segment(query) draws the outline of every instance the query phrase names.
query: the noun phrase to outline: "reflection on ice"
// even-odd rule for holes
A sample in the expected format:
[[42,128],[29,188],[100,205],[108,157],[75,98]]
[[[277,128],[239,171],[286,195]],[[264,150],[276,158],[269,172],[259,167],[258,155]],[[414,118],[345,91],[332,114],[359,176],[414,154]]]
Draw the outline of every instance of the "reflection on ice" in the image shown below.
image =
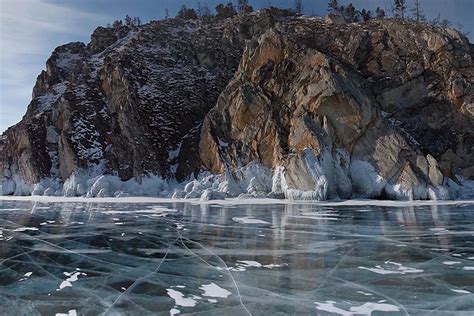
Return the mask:
[[474,310],[474,257],[473,204],[462,204],[396,206],[292,204],[261,204],[229,205],[176,203],[44,203],[0,201],[0,314],[52,315],[115,314],[139,315],[143,314],[264,315],[275,313],[300,314],[355,315],[375,313],[442,315]]

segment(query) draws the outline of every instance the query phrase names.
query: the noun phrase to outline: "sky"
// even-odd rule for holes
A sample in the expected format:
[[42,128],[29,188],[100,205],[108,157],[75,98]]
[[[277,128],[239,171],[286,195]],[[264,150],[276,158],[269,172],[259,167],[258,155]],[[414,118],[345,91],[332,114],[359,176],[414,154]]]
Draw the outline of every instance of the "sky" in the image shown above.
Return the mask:
[[[45,67],[45,62],[55,47],[69,42],[80,41],[87,43],[93,30],[98,26],[110,23],[117,19],[122,19],[127,14],[140,17],[144,24],[151,19],[158,20],[165,16],[165,7],[169,10],[170,16],[174,16],[183,4],[196,7],[198,0],[0,0],[0,133],[21,120],[31,99],[32,89],[38,75]],[[470,42],[474,40],[474,0],[421,0],[427,18],[432,19],[439,14],[453,22],[462,24],[465,31],[470,32]],[[351,2],[359,9],[375,9],[378,5],[388,11],[390,0],[339,0],[340,4],[345,5]],[[302,0],[305,14],[323,15],[327,13],[327,0]],[[257,9],[271,5],[281,7],[292,7],[295,0],[248,0]],[[213,9],[217,3],[228,2],[228,0],[200,0],[201,4],[206,3]],[[412,4],[413,0],[407,0],[408,4]]]

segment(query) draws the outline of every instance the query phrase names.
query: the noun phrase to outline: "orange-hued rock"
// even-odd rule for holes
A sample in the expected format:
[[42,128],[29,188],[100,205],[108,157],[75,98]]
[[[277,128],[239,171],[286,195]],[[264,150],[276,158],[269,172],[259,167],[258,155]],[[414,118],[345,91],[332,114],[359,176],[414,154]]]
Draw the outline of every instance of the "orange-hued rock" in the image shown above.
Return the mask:
[[[374,190],[374,196],[383,195],[392,198],[430,198],[430,189],[445,185],[444,176],[453,176],[455,170],[473,163],[472,143],[473,122],[450,103],[466,94],[473,96],[465,77],[472,79],[472,65],[469,45],[459,33],[414,23],[402,23],[395,21],[379,21],[358,25],[338,25],[317,20],[301,18],[279,24],[248,43],[238,70],[207,117],[206,128],[212,134],[201,140],[201,159],[206,161],[203,166],[212,171],[216,169],[207,157],[220,157],[219,166],[224,162],[230,169],[256,161],[269,168],[283,167],[282,180],[287,190],[299,190],[304,195],[321,198],[348,196],[344,188],[335,189],[340,184],[344,187],[351,177],[351,161],[365,161],[384,182],[385,191]],[[439,165],[437,161],[446,150],[456,143],[458,159]],[[208,139],[225,139],[226,146],[206,146]],[[469,68],[450,66],[450,71],[446,73],[447,59]],[[307,193],[327,186],[326,195]],[[453,137],[454,134],[472,135],[464,138]],[[456,79],[450,79],[449,72],[456,72]],[[341,159],[340,152],[346,152],[348,159]],[[412,56],[406,63],[400,56]],[[424,114],[431,107],[438,112]],[[318,184],[318,179],[327,179]],[[320,175],[318,168],[324,169]]]

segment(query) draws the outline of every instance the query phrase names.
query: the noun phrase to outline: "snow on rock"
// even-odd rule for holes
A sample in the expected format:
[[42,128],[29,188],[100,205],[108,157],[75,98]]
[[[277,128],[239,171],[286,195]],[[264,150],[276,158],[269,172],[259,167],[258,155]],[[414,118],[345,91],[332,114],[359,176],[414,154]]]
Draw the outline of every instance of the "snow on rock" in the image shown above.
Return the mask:
[[224,174],[224,181],[220,182],[218,187],[219,191],[224,192],[230,196],[236,196],[243,192],[242,188],[229,170],[226,170]]
[[31,191],[31,195],[36,195],[40,196],[44,194],[45,189],[41,183],[36,183],[38,184],[35,184],[32,193]]
[[176,181],[167,181],[158,176],[152,175],[146,176],[139,179],[131,179],[123,182],[119,177],[111,175],[101,175],[94,177],[90,177],[86,171],[79,171],[72,174],[64,183],[62,191],[64,196],[108,197],[114,196],[117,197],[128,195],[145,196],[168,196],[171,187],[177,185]]
[[59,139],[59,136],[57,132],[53,126],[48,126],[46,130],[47,130],[47,132],[46,141],[49,143],[57,143]]
[[[179,183],[175,180],[164,179],[160,176],[150,175],[125,181],[114,175],[96,175],[98,170],[82,169],[72,173],[63,183],[56,179],[44,179],[33,185],[29,185],[18,176],[9,175],[0,182],[0,195],[43,195],[47,196],[60,195],[71,197],[81,196],[90,197],[156,196],[178,199],[198,199],[202,201],[221,200],[228,198],[284,198],[292,200],[322,200],[356,198],[375,198],[383,196],[399,200],[429,199],[434,200],[472,196],[473,181],[462,180],[463,185],[447,181],[446,186],[414,186],[408,189],[399,184],[392,185],[379,175],[369,162],[356,160],[349,162],[344,157],[344,153],[336,152],[332,154],[328,151],[317,156],[311,151],[306,151],[294,165],[276,167],[273,171],[256,162],[233,170],[226,170],[224,174],[212,175],[204,171],[196,179]],[[306,182],[312,185],[306,190],[299,190],[294,187],[304,187]]]
[[300,156],[295,157],[285,169],[283,173],[284,177],[281,178],[282,182],[281,186],[287,198],[293,200],[325,200],[328,195],[330,173],[332,172],[329,161],[330,157],[326,153],[317,157],[314,154],[311,150],[305,149]]
[[216,190],[206,189],[202,194],[200,198],[201,201],[216,200],[224,200],[226,197],[226,193],[217,191]]
[[385,185],[386,181],[379,175],[377,173],[374,168],[370,163],[365,161],[356,160],[351,162],[350,167],[349,167],[353,190],[353,194],[360,197],[371,198],[375,197],[380,196]]
[[23,178],[18,175],[13,175],[9,172],[4,172],[4,178],[0,182],[0,195],[10,195],[21,196],[30,195],[33,191],[33,185],[28,184]]
[[186,194],[186,191],[182,190],[177,190],[173,193],[172,198],[175,199],[181,199],[185,198]]
[[37,103],[37,107],[36,111],[39,112],[48,110],[52,108],[53,104],[55,104],[59,99],[65,92],[67,87],[66,83],[58,83],[52,87],[50,91],[40,96],[35,99]]
[[294,157],[286,167],[280,167],[276,168],[273,178],[272,190],[275,192],[282,190],[288,199],[297,200],[322,200],[342,198],[350,198],[352,193],[351,181],[349,177],[347,167],[349,158],[347,152],[343,150],[337,150],[332,152],[330,148],[326,148],[318,156],[311,149],[306,149],[299,155]]
[[15,192],[16,184],[12,179],[6,179],[1,182],[0,183],[0,195],[11,195]]
[[473,199],[474,197],[474,180],[469,180],[461,176],[458,176],[459,180],[460,178],[461,185],[458,185],[452,181],[448,182],[448,188],[450,196],[457,195],[458,198],[463,199]]

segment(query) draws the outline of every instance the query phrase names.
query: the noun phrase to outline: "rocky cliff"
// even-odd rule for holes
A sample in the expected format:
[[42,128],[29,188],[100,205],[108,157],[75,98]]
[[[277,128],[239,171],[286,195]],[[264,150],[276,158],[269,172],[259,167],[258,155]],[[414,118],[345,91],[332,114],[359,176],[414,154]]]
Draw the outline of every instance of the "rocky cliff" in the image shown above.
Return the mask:
[[[147,189],[147,193],[173,194],[169,183],[174,182],[175,197],[222,198],[228,196],[266,196],[313,199],[366,197],[404,199],[446,198],[453,195],[462,177],[472,179],[474,175],[474,87],[473,47],[455,30],[393,20],[376,20],[364,23],[337,24],[317,18],[297,17],[281,10],[266,10],[206,24],[173,20],[154,22],[138,27],[99,28],[93,33],[90,44],[72,43],[56,48],[33,89],[33,98],[22,121],[5,132],[0,141],[0,168],[3,172],[2,194],[22,194],[113,195],[144,185],[144,176],[159,178],[160,184]],[[199,179],[182,188],[179,183],[194,177]]]

